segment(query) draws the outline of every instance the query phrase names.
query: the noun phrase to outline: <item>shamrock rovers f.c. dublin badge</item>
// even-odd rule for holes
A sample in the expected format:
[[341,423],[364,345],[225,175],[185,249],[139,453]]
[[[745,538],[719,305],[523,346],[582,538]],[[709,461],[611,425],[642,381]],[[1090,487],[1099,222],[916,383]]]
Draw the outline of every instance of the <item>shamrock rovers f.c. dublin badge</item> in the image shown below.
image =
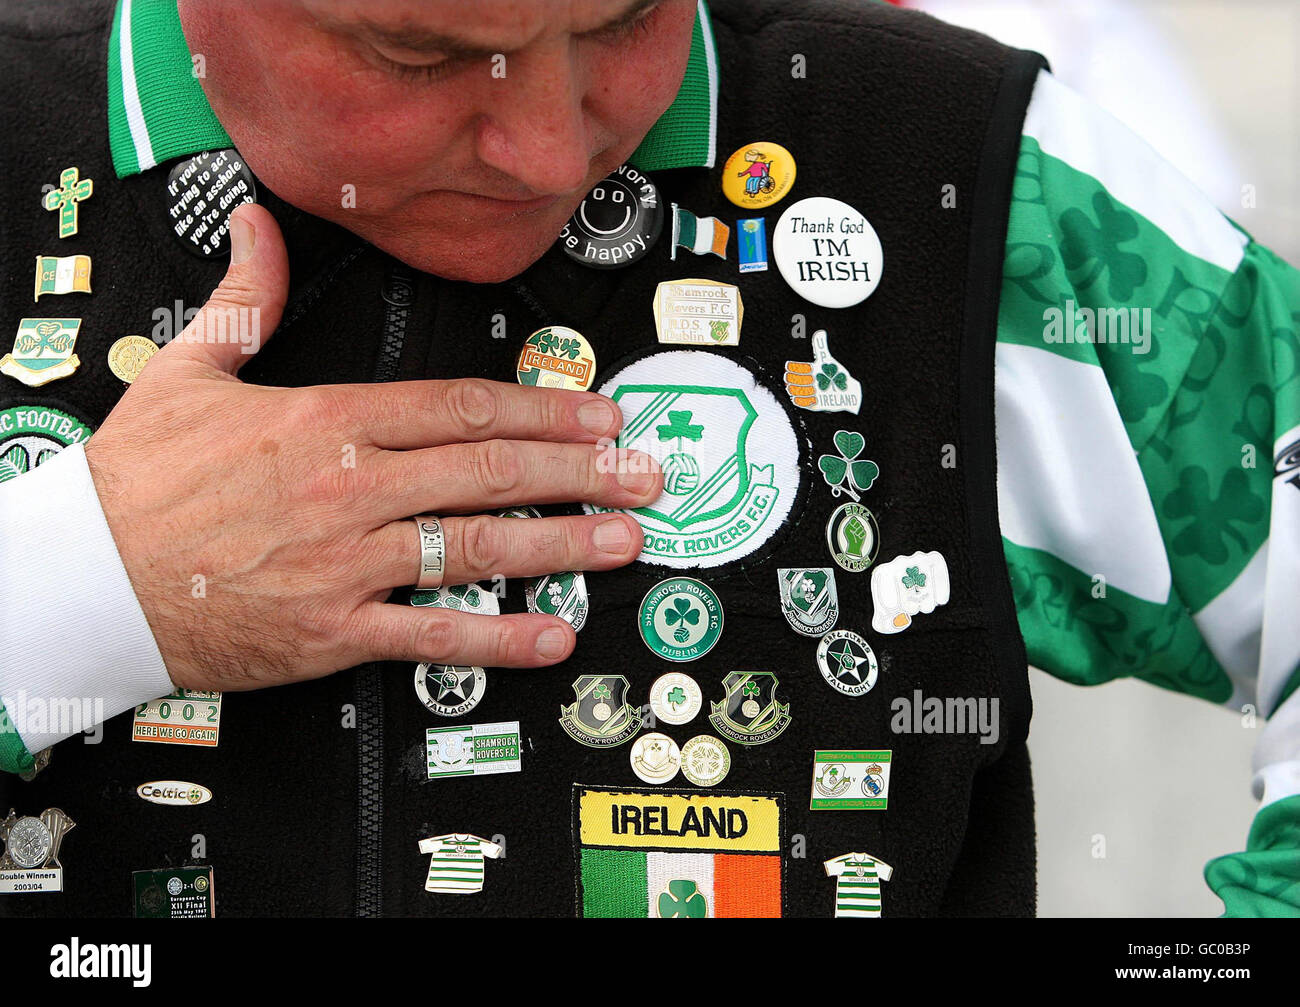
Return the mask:
[[629,681],[621,675],[583,675],[572,684],[577,700],[568,706],[561,705],[560,726],[575,740],[584,745],[597,748],[613,747],[628,741],[640,730],[642,723],[641,713],[626,702]]
[[723,625],[723,610],[718,596],[703,582],[691,578],[679,577],[663,581],[651,588],[642,601],[639,620],[642,639],[653,652],[666,660],[677,662],[693,661],[707,654],[719,641]]
[[0,358],[0,372],[14,378],[31,387],[38,387],[74,373],[81,363],[73,351],[82,319],[70,318],[25,318],[20,320],[12,351]]
[[778,582],[782,611],[791,627],[803,636],[819,637],[834,627],[839,615],[837,592],[833,568],[780,568],[778,572]]
[[74,821],[59,809],[50,808],[37,817],[30,816],[18,817],[12,809],[8,817],[0,822],[0,839],[4,844],[4,851],[0,858],[0,893],[28,893],[61,892],[63,888],[63,874],[58,855],[63,837],[75,826]]
[[713,703],[710,721],[720,734],[742,745],[756,745],[765,743],[778,737],[790,723],[789,705],[778,702],[775,695],[778,679],[773,672],[732,671],[723,680],[725,700]]

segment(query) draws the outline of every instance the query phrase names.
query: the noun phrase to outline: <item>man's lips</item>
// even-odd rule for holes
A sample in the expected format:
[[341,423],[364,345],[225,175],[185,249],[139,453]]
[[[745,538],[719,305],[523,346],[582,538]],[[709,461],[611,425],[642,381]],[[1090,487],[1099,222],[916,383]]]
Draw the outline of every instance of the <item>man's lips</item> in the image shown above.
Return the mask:
[[429,194],[436,200],[452,206],[468,215],[490,215],[496,217],[509,217],[530,214],[550,209],[561,201],[564,197],[555,194],[524,199],[500,198],[455,191],[445,190]]

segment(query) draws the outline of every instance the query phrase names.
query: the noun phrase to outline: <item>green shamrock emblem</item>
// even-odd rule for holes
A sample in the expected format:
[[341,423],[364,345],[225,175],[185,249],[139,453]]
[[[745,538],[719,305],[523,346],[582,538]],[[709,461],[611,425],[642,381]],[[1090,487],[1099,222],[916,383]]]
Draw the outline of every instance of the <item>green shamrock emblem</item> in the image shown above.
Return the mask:
[[73,341],[71,333],[63,329],[59,323],[53,321],[45,320],[40,322],[34,327],[35,335],[25,331],[17,336],[14,343],[15,350],[26,356],[38,358],[48,349],[55,353],[63,354],[70,349]]
[[925,586],[926,580],[926,575],[920,572],[918,567],[913,566],[906,568],[905,576],[902,579],[902,586],[907,589],[920,588]]
[[1225,536],[1231,539],[1244,554],[1250,548],[1246,538],[1233,524],[1254,524],[1267,519],[1268,513],[1265,500],[1251,490],[1246,472],[1237,468],[1230,469],[1223,478],[1218,496],[1213,496],[1208,473],[1201,466],[1191,466],[1180,471],[1180,487],[1169,493],[1163,501],[1163,516],[1172,519],[1192,518],[1191,522],[1172,539],[1172,547],[1178,555],[1196,554],[1207,563],[1221,565],[1229,559],[1229,550],[1224,541]]
[[536,345],[539,353],[554,353],[559,345],[559,340],[557,336],[548,329],[541,332],[538,336]]
[[575,340],[566,338],[560,341],[556,350],[556,355],[570,359],[575,359],[580,355],[581,349],[579,343]]
[[865,492],[870,488],[879,474],[878,467],[872,460],[858,458],[865,447],[865,439],[857,432],[842,430],[835,433],[833,440],[839,454],[824,454],[819,457],[818,466],[826,483],[831,487],[833,496],[838,497],[843,493],[849,495],[855,501],[860,501],[859,492]]
[[1090,271],[1075,283],[1078,288],[1088,287],[1104,272],[1108,272],[1107,290],[1110,298],[1126,302],[1138,287],[1145,283],[1148,273],[1147,263],[1140,254],[1121,250],[1119,246],[1137,238],[1139,231],[1137,221],[1132,215],[1116,207],[1106,192],[1100,191],[1093,195],[1092,206],[1098,222],[1094,224],[1084,211],[1074,207],[1066,210],[1059,219],[1062,236],[1060,247],[1063,264],[1069,271],[1076,271],[1092,263]]
[[760,689],[756,683],[752,681],[745,683],[741,690],[741,694],[745,696],[752,696],[757,697],[760,693]]
[[674,708],[681,706],[686,700],[686,692],[679,686],[674,686],[667,695],[668,702]]
[[687,597],[679,596],[673,600],[673,607],[664,614],[664,622],[669,627],[677,626],[673,633],[674,640],[680,644],[684,644],[691,635],[686,626],[694,626],[699,623],[701,615],[700,609],[694,606]]
[[658,909],[660,918],[703,918],[707,916],[707,907],[706,900],[694,881],[686,880],[671,880],[667,887],[658,897]]
[[847,374],[834,362],[823,363],[819,373],[815,375],[818,388],[822,391],[827,391],[832,385],[841,392],[847,388]]
[[612,695],[611,691],[608,686],[603,683],[598,683],[592,690],[592,697],[598,700],[609,700]]

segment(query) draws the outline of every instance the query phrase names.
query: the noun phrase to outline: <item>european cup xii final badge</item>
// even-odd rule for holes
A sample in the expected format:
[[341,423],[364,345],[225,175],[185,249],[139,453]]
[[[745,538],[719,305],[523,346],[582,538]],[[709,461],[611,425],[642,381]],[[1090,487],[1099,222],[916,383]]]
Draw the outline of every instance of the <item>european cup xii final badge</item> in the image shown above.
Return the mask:
[[589,747],[598,748],[614,747],[631,739],[642,727],[642,713],[627,702],[628,680],[622,675],[583,675],[571,684],[577,700],[568,706],[561,705],[560,725],[574,740]]
[[789,704],[778,702],[775,692],[779,681],[773,672],[732,671],[723,678],[725,697],[722,701],[712,703],[710,722],[719,733],[738,744],[752,746],[772,741],[782,733],[790,723]]
[[63,891],[63,873],[58,854],[63,838],[76,824],[60,809],[50,808],[37,817],[30,816],[18,817],[12,809],[8,817],[0,822],[0,838],[4,843],[4,851],[0,858],[0,893],[42,893]]
[[782,611],[789,625],[799,634],[810,637],[820,637],[835,626],[839,613],[837,591],[833,568],[779,568],[778,582]]
[[38,387],[73,374],[80,365],[80,360],[73,352],[81,324],[80,318],[22,318],[19,323],[12,350],[0,359],[0,372],[14,378],[31,387]]

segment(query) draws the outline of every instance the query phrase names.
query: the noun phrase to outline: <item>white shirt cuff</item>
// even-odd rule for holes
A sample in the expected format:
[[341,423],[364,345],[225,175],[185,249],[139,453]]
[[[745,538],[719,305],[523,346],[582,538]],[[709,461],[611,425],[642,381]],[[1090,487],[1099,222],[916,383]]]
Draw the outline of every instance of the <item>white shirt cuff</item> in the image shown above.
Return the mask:
[[117,550],[95,489],[82,445],[72,445],[26,474],[0,484],[0,698],[28,752],[35,753],[139,704],[172,692],[174,688]]

